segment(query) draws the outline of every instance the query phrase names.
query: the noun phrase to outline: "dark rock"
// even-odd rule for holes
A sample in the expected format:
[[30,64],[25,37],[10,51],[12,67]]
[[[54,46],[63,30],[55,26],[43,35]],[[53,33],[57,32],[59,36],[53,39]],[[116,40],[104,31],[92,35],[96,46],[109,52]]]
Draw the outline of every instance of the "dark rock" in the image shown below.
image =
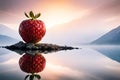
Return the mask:
[[21,41],[13,45],[8,46],[4,46],[4,48],[6,48],[10,50],[14,51],[21,54],[24,53],[45,53],[54,52],[62,50],[66,50],[79,49],[79,48],[72,47],[68,46],[61,46],[54,44],[43,43],[37,44],[29,43],[25,43]]

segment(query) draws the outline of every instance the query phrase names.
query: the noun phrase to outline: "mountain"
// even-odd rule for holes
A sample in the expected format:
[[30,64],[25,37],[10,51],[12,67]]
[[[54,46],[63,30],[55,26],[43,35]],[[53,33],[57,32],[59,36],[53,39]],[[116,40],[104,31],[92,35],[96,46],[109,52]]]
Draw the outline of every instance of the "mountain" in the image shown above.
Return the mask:
[[14,38],[3,35],[0,35],[0,46],[7,45],[9,45],[19,42],[19,40],[15,39]]
[[20,37],[18,33],[18,31],[13,30],[6,26],[2,24],[0,24],[0,35],[4,35],[18,39],[20,39]]
[[113,45],[115,45],[120,44],[120,26],[118,26],[118,27],[110,31],[104,35],[92,42],[91,44],[105,44],[110,45],[108,44]]

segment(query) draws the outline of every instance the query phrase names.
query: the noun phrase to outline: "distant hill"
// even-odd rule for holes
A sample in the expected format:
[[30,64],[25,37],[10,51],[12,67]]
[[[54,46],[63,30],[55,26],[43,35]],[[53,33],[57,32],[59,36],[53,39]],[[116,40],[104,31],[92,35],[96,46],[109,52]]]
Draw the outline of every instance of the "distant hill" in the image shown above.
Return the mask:
[[7,45],[15,44],[16,43],[20,41],[16,39],[14,39],[14,38],[3,35],[0,35],[0,46]]
[[110,31],[96,40],[91,43],[92,44],[103,44],[101,45],[106,44],[110,45],[108,44],[115,45],[120,44],[120,26],[118,26],[118,27]]
[[2,24],[0,24],[0,35],[4,35],[18,39],[19,39],[20,36],[19,35],[18,31],[16,31]]

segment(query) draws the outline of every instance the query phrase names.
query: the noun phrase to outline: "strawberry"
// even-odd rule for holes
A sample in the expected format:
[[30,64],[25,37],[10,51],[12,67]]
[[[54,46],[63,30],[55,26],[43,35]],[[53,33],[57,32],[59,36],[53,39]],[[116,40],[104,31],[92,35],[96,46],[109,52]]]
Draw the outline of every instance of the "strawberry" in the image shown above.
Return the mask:
[[45,67],[46,61],[44,57],[40,54],[34,54],[36,55],[27,54],[27,53],[23,55],[19,60],[19,64],[22,71],[29,73],[37,73],[42,71]]
[[[23,55],[19,60],[19,63],[20,69],[24,72],[33,74],[32,75],[28,75],[24,78],[26,79],[30,76],[30,78],[33,78],[35,77],[39,79],[41,77],[38,75],[34,73],[37,73],[43,71],[45,67],[46,63],[46,59],[44,58],[45,57],[40,54],[38,54],[32,55],[27,53]],[[33,79],[31,79],[31,80],[32,80]]]
[[22,21],[19,27],[19,33],[23,40],[27,43],[37,43],[42,39],[46,32],[46,29],[43,21],[41,20],[37,20],[38,16],[39,18],[41,14],[39,13],[34,15],[34,14],[31,10],[29,13],[29,16],[26,12],[25,15],[28,19],[29,18],[31,19],[24,20]]

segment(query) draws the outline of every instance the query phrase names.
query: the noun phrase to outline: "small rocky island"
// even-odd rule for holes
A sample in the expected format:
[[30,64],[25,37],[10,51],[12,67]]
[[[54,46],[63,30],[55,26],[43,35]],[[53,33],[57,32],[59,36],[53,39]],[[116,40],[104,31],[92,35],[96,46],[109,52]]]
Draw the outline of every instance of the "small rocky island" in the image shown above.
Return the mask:
[[8,49],[16,52],[22,54],[23,53],[27,53],[25,52],[29,53],[27,52],[32,53],[39,53],[37,52],[42,53],[46,53],[59,51],[64,50],[69,50],[76,49],[80,49],[76,47],[66,46],[60,46],[55,44],[41,43],[37,44],[31,43],[25,43],[21,41],[13,45],[7,46],[3,46],[3,48],[7,48]]

